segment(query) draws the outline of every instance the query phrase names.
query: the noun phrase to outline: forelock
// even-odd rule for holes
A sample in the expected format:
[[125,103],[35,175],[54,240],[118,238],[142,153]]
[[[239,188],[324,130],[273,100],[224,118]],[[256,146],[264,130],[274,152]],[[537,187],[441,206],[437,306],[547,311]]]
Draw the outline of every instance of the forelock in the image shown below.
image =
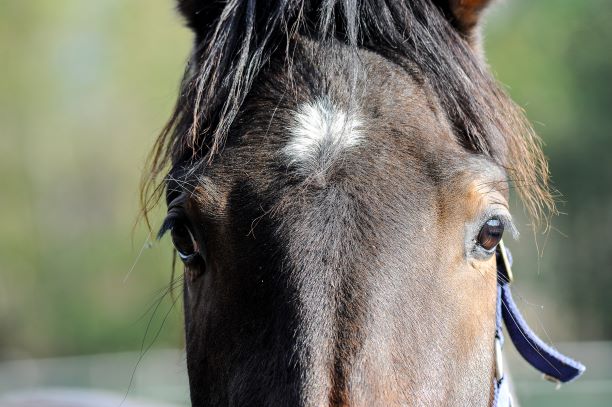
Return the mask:
[[530,213],[536,220],[555,208],[547,186],[548,170],[537,138],[522,112],[492,78],[482,59],[448,21],[440,10],[428,0],[399,1],[347,0],[338,2],[285,0],[259,3],[238,0],[210,10],[205,28],[198,31],[197,41],[184,77],[174,113],[158,140],[151,157],[151,169],[143,185],[143,207],[145,212],[159,196],[161,189],[155,186],[168,170],[202,165],[220,153],[230,129],[263,66],[282,52],[287,69],[292,65],[292,43],[304,37],[322,43],[339,41],[355,49],[364,48],[380,54],[409,71],[414,71],[432,89],[449,121],[460,144],[469,151],[487,156],[504,167]]

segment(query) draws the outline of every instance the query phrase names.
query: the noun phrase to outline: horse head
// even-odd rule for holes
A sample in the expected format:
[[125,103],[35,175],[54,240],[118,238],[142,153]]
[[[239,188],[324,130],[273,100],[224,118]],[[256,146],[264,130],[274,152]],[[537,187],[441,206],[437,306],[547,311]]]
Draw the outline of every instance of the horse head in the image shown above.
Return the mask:
[[184,267],[184,302],[187,362],[193,405],[293,405],[308,406],[439,405],[486,406],[494,400],[497,275],[495,254],[503,233],[516,235],[508,201],[510,188],[515,188],[535,218],[553,206],[546,184],[548,172],[536,137],[520,111],[490,76],[482,55],[477,24],[487,1],[439,0],[271,1],[237,0],[218,2],[181,0],[178,7],[196,36],[175,111],[154,150],[149,197],[154,201],[164,188],[169,211],[159,235],[169,232]]

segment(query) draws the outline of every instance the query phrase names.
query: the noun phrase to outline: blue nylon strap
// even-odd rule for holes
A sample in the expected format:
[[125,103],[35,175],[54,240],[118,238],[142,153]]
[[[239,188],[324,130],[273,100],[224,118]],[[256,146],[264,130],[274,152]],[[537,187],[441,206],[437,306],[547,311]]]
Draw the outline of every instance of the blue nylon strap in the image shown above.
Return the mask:
[[509,285],[505,284],[502,288],[501,298],[503,319],[508,333],[514,345],[523,358],[535,368],[541,372],[563,383],[571,381],[581,375],[585,369],[584,365],[561,354],[557,350],[543,342],[529,327],[520,313],[512,297]]
[[[503,248],[506,252],[506,257],[509,264],[506,265],[500,253],[497,254],[497,275],[498,285],[496,317],[496,338],[503,346],[503,337],[502,324],[505,324],[508,333],[515,347],[524,359],[535,368],[546,375],[562,383],[572,381],[581,375],[585,370],[585,366],[580,363],[561,354],[557,350],[543,342],[528,326],[512,297],[510,287],[509,278],[510,272],[505,268],[511,266],[512,259],[509,249]],[[500,380],[494,379],[494,398],[493,407],[508,407],[511,403],[510,394],[506,377],[502,377]]]

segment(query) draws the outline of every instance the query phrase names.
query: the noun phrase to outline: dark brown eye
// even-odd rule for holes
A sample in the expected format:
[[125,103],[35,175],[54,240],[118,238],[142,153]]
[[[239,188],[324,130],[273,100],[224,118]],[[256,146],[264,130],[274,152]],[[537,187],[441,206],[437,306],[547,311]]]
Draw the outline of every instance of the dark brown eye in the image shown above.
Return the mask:
[[198,245],[193,235],[187,226],[181,223],[176,223],[171,230],[171,235],[174,246],[180,258],[185,262],[187,262],[193,259],[198,255],[199,251]]
[[497,246],[501,240],[504,231],[504,227],[502,222],[496,218],[492,218],[487,221],[482,227],[477,237],[478,243],[481,247],[490,252],[492,252]]

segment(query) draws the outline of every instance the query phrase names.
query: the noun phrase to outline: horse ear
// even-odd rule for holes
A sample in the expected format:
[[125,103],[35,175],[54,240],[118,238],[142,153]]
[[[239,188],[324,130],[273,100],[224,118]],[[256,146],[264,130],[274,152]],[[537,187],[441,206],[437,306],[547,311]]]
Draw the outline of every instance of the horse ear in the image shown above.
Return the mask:
[[459,33],[472,43],[478,41],[478,25],[482,12],[492,0],[434,0],[434,2],[442,11],[446,17]]
[[221,14],[225,6],[225,2],[220,1],[200,0],[177,0],[177,6],[178,10],[185,19],[189,27],[199,36],[205,36],[207,31],[214,28],[214,24]]

